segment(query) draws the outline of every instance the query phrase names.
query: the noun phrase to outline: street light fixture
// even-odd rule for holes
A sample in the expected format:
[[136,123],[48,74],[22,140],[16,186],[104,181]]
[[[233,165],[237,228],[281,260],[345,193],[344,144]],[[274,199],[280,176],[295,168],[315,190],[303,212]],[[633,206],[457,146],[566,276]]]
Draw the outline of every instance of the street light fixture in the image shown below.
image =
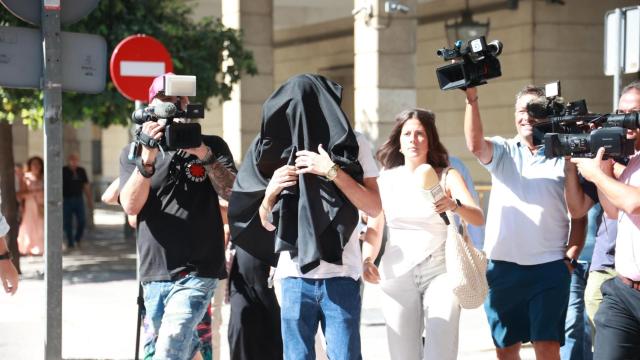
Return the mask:
[[445,22],[445,31],[449,45],[452,46],[457,40],[461,40],[466,43],[468,40],[487,35],[490,26],[490,22],[488,19],[486,23],[477,22],[473,20],[471,11],[469,8],[468,0],[465,0],[465,8],[462,12],[460,21],[455,21],[452,23]]

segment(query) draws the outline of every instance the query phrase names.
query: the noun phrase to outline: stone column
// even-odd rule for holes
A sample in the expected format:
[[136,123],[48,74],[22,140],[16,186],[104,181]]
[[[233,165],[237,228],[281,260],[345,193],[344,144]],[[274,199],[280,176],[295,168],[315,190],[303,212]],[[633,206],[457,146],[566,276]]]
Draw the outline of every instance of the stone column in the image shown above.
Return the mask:
[[385,0],[354,0],[354,9],[362,9],[354,18],[354,65],[355,109],[354,113],[356,129],[366,134],[377,148],[387,137],[393,124],[394,116],[403,109],[416,106],[416,43],[417,21],[416,16],[417,0],[401,0],[401,4],[410,8],[408,13],[397,12],[385,13]]
[[260,130],[260,122],[261,106],[273,90],[273,0],[223,0],[222,5],[222,20],[225,26],[243,30],[244,47],[253,52],[258,71],[256,76],[244,75],[240,83],[236,84],[231,94],[231,100],[225,102],[223,106],[223,135],[230,148],[235,160],[239,162],[253,139]]

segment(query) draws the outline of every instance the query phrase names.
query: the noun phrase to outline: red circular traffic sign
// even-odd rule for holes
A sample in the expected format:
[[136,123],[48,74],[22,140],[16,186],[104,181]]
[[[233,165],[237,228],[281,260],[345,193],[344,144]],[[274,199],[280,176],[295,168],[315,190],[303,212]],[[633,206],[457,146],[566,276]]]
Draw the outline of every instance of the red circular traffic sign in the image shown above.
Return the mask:
[[114,50],[110,60],[110,72],[111,78],[119,92],[125,97],[131,100],[148,101],[148,89],[154,78],[167,72],[173,71],[173,67],[171,57],[168,51],[162,43],[153,37],[141,34],[129,36],[120,42]]

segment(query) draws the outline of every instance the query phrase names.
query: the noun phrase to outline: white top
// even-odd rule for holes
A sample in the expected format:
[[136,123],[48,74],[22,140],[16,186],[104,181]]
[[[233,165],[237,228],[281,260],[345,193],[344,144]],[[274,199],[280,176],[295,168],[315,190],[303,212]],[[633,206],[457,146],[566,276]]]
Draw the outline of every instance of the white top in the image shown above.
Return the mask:
[[[319,266],[304,274],[300,270],[299,265],[291,259],[289,252],[281,252],[276,271],[275,277],[279,279],[287,277],[297,277],[315,279],[322,279],[338,277],[350,277],[357,281],[361,277],[362,273],[362,259],[361,250],[359,242],[359,227],[356,227],[343,250],[342,259],[342,265],[332,264],[321,260]],[[363,178],[376,178],[379,173],[374,159],[372,153],[371,146],[364,136],[356,131],[356,137],[359,147],[359,151],[358,160],[363,169]]]
[[380,275],[382,279],[391,279],[401,276],[428,257],[445,242],[447,235],[447,228],[442,218],[434,211],[433,202],[424,192],[414,179],[412,171],[404,166],[399,166],[391,169],[382,171],[378,180],[383,209],[388,230],[387,242],[380,266]]
[[506,261],[524,265],[533,265],[558,260],[564,257],[569,228],[569,217],[564,198],[564,161],[562,157],[550,159],[544,158],[544,148],[539,149],[535,155],[517,137],[509,140],[500,137],[492,137],[493,155],[491,162],[483,166],[492,174],[492,184],[485,233],[484,249],[490,259]]
[[6,220],[2,214],[0,214],[0,237],[4,236],[8,233],[10,228]]
[[[628,214],[620,210],[618,220],[618,229],[616,241],[615,256],[615,267],[617,272],[621,275],[635,281],[640,281],[640,215]],[[636,152],[631,158],[627,166],[621,175],[619,180],[624,183],[636,187],[640,187],[640,152]]]

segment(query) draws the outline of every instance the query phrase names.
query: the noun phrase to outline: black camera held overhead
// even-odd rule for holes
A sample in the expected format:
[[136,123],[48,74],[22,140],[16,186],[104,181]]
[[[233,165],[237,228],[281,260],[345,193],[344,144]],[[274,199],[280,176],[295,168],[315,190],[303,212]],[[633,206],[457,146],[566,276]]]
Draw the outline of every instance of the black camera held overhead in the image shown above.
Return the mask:
[[142,144],[152,147],[159,147],[166,150],[186,149],[200,146],[202,139],[200,124],[180,121],[176,119],[196,119],[204,117],[204,106],[200,104],[189,104],[183,109],[179,98],[183,96],[194,96],[196,87],[195,76],[164,75],[163,96],[178,96],[176,103],[162,102],[133,112],[131,118],[134,123],[141,125],[148,121],[165,122],[164,136],[158,142],[141,132],[140,126],[136,133],[136,148],[132,147],[129,157],[135,157],[139,151],[138,144]]
[[546,98],[530,102],[527,106],[528,115],[540,120],[534,124],[534,145],[544,144],[544,157],[551,158],[561,156],[584,157],[593,158],[600,147],[605,147],[605,157],[619,157],[632,155],[634,151],[634,140],[626,138],[627,129],[640,129],[640,122],[639,113],[617,114],[592,114],[588,113],[585,99],[564,104],[560,94],[560,88],[559,81],[545,85]]
[[464,89],[485,84],[487,79],[495,78],[501,76],[501,65],[497,58],[501,53],[503,46],[500,41],[495,40],[487,44],[484,36],[469,40],[467,46],[463,48],[463,41],[459,40],[455,43],[454,48],[450,49],[444,48],[437,50],[437,55],[448,61],[456,59],[460,59],[461,61],[442,66],[436,69],[436,73],[441,90],[460,89]]

